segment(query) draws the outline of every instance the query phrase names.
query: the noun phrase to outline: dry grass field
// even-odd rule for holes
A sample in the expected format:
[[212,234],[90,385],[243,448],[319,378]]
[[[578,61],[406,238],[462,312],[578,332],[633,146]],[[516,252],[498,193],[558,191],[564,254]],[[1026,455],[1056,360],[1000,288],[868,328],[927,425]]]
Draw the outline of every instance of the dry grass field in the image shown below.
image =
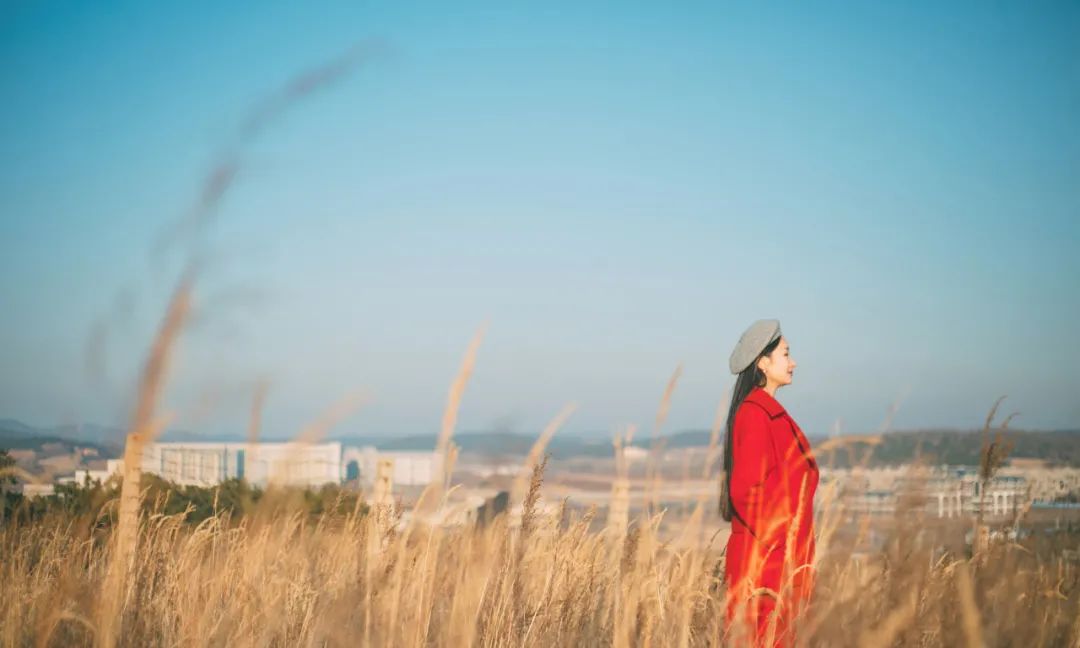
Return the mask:
[[[520,524],[508,525],[505,516],[482,528],[428,526],[417,520],[397,526],[394,511],[382,509],[317,519],[291,512],[287,494],[269,498],[236,523],[223,513],[192,528],[179,516],[148,515],[139,522],[136,549],[119,589],[111,593],[118,545],[112,531],[90,519],[56,517],[31,525],[5,525],[0,532],[0,639],[4,646],[122,645],[127,646],[422,646],[672,646],[741,645],[735,637],[723,638],[720,546],[675,551],[655,533],[659,521],[639,519],[624,536],[594,529],[591,513],[542,516],[534,513],[542,489],[539,470],[527,494]],[[1065,546],[1043,537],[1021,544],[995,543],[973,556],[941,554],[921,544],[914,528],[899,525],[880,553],[854,557],[826,550],[812,608],[803,620],[799,642],[806,645],[1033,646],[1080,646],[1080,586],[1077,563],[1068,559]]]
[[[544,446],[568,415],[565,410],[540,437],[515,489],[516,516],[501,515],[485,526],[433,524],[453,488],[448,479],[436,481],[407,518],[391,506],[362,506],[317,517],[301,511],[299,493],[273,488],[238,519],[225,510],[194,526],[142,501],[138,463],[126,465],[122,489],[93,516],[54,514],[36,521],[0,520],[0,641],[5,646],[625,646],[743,645],[738,628],[724,634],[723,546],[700,531],[711,499],[699,494],[694,510],[673,524],[664,509],[631,516],[629,527],[609,528],[596,509],[543,506]],[[924,534],[930,523],[912,510],[891,520],[875,550],[862,551],[872,520],[842,525],[840,510],[828,496],[818,513],[818,578],[813,604],[799,625],[798,644],[830,646],[1080,646],[1080,572],[1076,534],[1030,535],[1018,542],[990,541],[971,554],[961,539],[970,522]],[[126,454],[133,457],[163,424],[157,406],[175,339],[187,316],[190,292],[184,285],[177,292],[147,361]],[[476,336],[451,387],[439,442],[450,475],[457,452],[451,440],[458,410],[482,336]],[[1004,458],[999,439],[988,444],[986,469],[991,470]],[[675,377],[661,404],[656,426],[661,426]],[[616,439],[616,462],[621,480],[627,476]],[[715,425],[710,453],[714,457],[719,427]]]

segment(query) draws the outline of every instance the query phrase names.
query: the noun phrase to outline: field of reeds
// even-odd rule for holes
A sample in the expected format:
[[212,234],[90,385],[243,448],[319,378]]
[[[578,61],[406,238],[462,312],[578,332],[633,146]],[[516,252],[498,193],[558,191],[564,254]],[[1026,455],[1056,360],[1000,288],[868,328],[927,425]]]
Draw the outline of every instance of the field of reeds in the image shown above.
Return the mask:
[[[452,438],[458,409],[474,366],[483,331],[472,342],[449,392],[436,451],[444,455],[443,472],[403,520],[399,507],[352,497],[351,505],[322,504],[314,516],[305,494],[274,486],[256,500],[242,496],[234,506],[201,514],[193,525],[189,512],[168,509],[168,500],[147,498],[139,454],[164,423],[158,408],[171,356],[191,306],[191,286],[180,284],[148,356],[126,444],[123,481],[88,515],[55,510],[36,516],[10,516],[0,522],[0,639],[4,646],[353,646],[666,646],[745,645],[741,628],[724,629],[723,548],[717,538],[688,545],[660,532],[665,511],[651,506],[630,517],[624,491],[614,487],[606,524],[597,524],[598,510],[543,507],[544,446],[572,410],[563,410],[540,436],[523,469],[510,510],[485,524],[445,524],[439,514],[450,490],[456,451]],[[942,542],[941,532],[930,534],[921,508],[906,509],[892,520],[886,541],[866,552],[870,517],[857,522],[855,535],[840,533],[845,517],[832,492],[826,493],[817,512],[818,574],[813,601],[798,625],[799,645],[1080,646],[1080,565],[1076,562],[1077,534],[1030,535],[1018,541],[982,539],[991,521],[977,520],[972,548]],[[987,418],[981,475],[987,480],[1006,457],[1008,444],[1001,434],[989,436],[997,404]],[[694,536],[710,506],[703,497],[685,521],[683,537]],[[301,432],[299,441],[315,441],[326,427],[324,419]],[[661,427],[679,371],[665,391],[655,425]],[[708,455],[715,459],[720,427],[718,414]],[[970,525],[962,522],[944,537],[961,538]],[[616,460],[633,431],[615,439]],[[614,485],[625,484],[625,462],[619,462]],[[260,415],[258,405],[251,412],[253,441]]]
[[[683,646],[746,645],[742,627],[724,629],[723,545],[717,534],[696,543],[676,542],[666,510],[646,508],[632,516],[618,488],[606,510],[543,506],[544,446],[570,413],[565,409],[540,436],[523,469],[510,510],[482,523],[447,524],[438,516],[449,493],[456,450],[452,440],[457,411],[476,358],[481,335],[476,336],[451,387],[437,448],[446,455],[444,479],[436,480],[409,512],[340,491],[340,500],[312,508],[305,492],[272,486],[257,498],[239,497],[226,509],[215,496],[210,514],[170,509],[167,497],[146,495],[154,480],[143,479],[137,463],[125,465],[123,484],[112,486],[89,514],[55,509],[36,516],[12,516],[0,522],[0,639],[4,646]],[[962,539],[971,522],[932,526],[917,506],[891,518],[885,541],[867,551],[866,533],[878,522],[868,517],[851,523],[828,488],[817,513],[818,573],[813,601],[798,623],[797,645],[846,646],[1080,646],[1080,564],[1075,560],[1079,534],[1033,534],[1016,541],[990,539],[967,548]],[[151,439],[172,338],[180,328],[189,298],[186,288],[178,291],[147,364],[126,455]],[[702,498],[680,524],[683,538],[697,536],[714,503]],[[1000,436],[988,437],[983,472],[988,478],[1008,450]],[[674,383],[673,378],[656,419],[660,426]],[[719,427],[714,427],[710,456],[715,457]],[[1026,512],[1000,525],[1023,525]]]
[[[596,511],[540,515],[536,505],[543,492],[540,466],[530,483],[519,522],[509,525],[506,515],[483,527],[400,524],[394,509],[383,507],[313,517],[299,510],[285,493],[264,498],[239,520],[222,511],[193,526],[181,514],[151,513],[140,518],[134,552],[123,564],[114,526],[100,524],[108,506],[95,518],[54,515],[32,523],[5,524],[0,531],[0,639],[4,646],[99,645],[150,646],[236,645],[243,646],[504,646],[672,646],[741,645],[737,638],[723,636],[722,546],[675,550],[656,534],[657,520],[640,518],[622,535],[592,525]],[[1020,543],[995,542],[973,555],[941,553],[922,541],[917,523],[899,526],[880,552],[855,557],[830,549],[829,512],[822,515],[820,576],[812,605],[800,624],[800,645],[1080,646],[1080,587],[1077,564],[1066,559],[1067,544],[1038,538]]]

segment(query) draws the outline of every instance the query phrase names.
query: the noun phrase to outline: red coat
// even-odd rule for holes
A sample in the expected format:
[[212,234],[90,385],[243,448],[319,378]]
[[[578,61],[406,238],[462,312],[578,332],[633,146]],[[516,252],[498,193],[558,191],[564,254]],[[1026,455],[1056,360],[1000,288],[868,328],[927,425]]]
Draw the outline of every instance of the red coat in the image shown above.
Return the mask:
[[757,631],[756,645],[763,645],[770,614],[776,605],[777,599],[758,590],[763,587],[780,594],[781,607],[774,635],[776,645],[791,645],[794,641],[790,623],[808,601],[813,585],[813,566],[815,547],[813,521],[813,501],[819,479],[818,466],[805,436],[784,408],[762,388],[754,388],[737,410],[732,432],[733,454],[730,489],[733,506],[732,532],[727,544],[725,570],[728,587],[727,619],[729,627],[736,614],[741,614],[748,627]]

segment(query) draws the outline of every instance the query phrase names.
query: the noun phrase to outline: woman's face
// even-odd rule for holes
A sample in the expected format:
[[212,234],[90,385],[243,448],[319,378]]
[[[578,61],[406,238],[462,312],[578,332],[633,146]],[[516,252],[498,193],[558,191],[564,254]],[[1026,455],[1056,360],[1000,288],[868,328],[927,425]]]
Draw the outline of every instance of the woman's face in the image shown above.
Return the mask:
[[771,383],[778,386],[783,386],[791,383],[796,364],[790,356],[790,351],[786,339],[782,336],[778,345],[771,353],[760,358],[758,362],[758,367],[766,376],[767,384]]

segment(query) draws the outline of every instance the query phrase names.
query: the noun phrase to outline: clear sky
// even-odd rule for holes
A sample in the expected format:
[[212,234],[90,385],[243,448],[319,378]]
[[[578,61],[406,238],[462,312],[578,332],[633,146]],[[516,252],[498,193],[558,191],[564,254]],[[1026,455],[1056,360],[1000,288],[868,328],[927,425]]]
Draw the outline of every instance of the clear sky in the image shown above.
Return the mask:
[[1009,394],[1004,409],[1022,411],[1017,428],[1080,427],[1080,357],[1075,333],[1080,304],[1080,3],[1055,3],[646,3],[259,3],[70,3],[23,1],[0,8],[0,305],[0,415],[42,425],[81,421],[115,424],[126,420],[138,369],[184,256],[168,235],[196,203],[203,182],[255,108],[303,71],[323,64],[360,42],[382,44],[346,76],[297,102],[242,147],[238,179],[205,229],[195,323],[186,335],[166,403],[188,430],[233,431],[242,424],[254,381],[269,379],[268,431],[286,435],[358,387],[374,399],[336,432],[408,435],[436,431],[450,381],[476,328],[490,325],[461,410],[460,428],[535,431],[568,401],[581,404],[565,434],[605,433],[626,422],[649,428],[667,380],[678,363],[685,369],[670,410],[669,429],[706,428],[731,379],[726,360],[741,331],[756,318],[779,317],[799,368],[779,397],[810,435],[875,430],[900,398],[894,426],[978,427],[997,395]]

